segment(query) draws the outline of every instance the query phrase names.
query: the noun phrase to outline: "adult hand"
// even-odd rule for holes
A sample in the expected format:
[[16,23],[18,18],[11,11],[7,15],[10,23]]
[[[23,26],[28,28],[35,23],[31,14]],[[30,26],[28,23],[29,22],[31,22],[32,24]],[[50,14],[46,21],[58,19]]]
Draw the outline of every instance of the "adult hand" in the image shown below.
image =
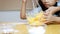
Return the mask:
[[52,15],[58,11],[60,11],[60,6],[58,7],[52,7],[48,8],[45,12],[45,14],[51,14]]
[[53,16],[54,13],[60,10],[59,8],[60,8],[60,7],[51,7],[50,8],[46,10],[44,14],[44,19],[45,17],[46,21],[45,23],[50,24],[50,23],[54,23],[56,19],[56,16]]

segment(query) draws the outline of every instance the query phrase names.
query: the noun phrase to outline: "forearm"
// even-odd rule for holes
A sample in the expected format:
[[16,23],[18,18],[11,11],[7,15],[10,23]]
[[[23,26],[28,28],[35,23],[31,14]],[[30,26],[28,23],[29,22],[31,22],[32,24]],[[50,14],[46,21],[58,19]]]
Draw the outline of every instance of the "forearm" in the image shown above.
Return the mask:
[[60,23],[60,17],[55,17],[55,21],[56,23]]
[[21,18],[24,19],[26,18],[26,4],[27,0],[22,0],[22,4],[20,14]]
[[51,14],[53,14],[59,11],[60,11],[60,6],[58,7],[57,7],[51,11]]

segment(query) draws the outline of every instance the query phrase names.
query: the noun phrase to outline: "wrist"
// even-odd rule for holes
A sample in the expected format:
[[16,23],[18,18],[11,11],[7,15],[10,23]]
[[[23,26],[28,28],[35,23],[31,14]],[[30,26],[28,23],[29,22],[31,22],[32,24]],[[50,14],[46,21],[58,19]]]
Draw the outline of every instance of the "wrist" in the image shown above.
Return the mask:
[[53,20],[57,23],[59,23],[60,21],[60,17],[55,17],[55,20]]

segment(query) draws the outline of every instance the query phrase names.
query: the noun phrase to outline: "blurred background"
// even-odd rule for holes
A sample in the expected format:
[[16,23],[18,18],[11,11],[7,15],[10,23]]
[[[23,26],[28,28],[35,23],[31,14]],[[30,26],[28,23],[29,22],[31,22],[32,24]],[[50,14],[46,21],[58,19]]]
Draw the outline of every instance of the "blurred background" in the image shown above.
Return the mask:
[[[21,8],[22,0],[0,0],[0,22],[18,22],[22,21],[24,20],[20,19],[20,14]],[[28,1],[27,4],[26,11],[30,11],[32,8],[32,4],[31,0],[26,0]],[[59,0],[58,5],[60,5],[60,0]],[[24,21],[26,21],[25,19]]]

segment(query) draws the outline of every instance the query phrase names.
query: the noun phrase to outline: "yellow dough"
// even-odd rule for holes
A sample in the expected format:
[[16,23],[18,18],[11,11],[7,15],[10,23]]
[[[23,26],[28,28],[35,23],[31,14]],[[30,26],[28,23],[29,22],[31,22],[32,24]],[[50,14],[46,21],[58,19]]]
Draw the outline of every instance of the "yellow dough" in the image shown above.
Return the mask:
[[27,19],[30,25],[42,25],[44,23],[45,19],[44,18],[43,11],[39,12],[41,13],[35,14],[35,17],[30,17],[32,16],[28,17],[27,18]]

